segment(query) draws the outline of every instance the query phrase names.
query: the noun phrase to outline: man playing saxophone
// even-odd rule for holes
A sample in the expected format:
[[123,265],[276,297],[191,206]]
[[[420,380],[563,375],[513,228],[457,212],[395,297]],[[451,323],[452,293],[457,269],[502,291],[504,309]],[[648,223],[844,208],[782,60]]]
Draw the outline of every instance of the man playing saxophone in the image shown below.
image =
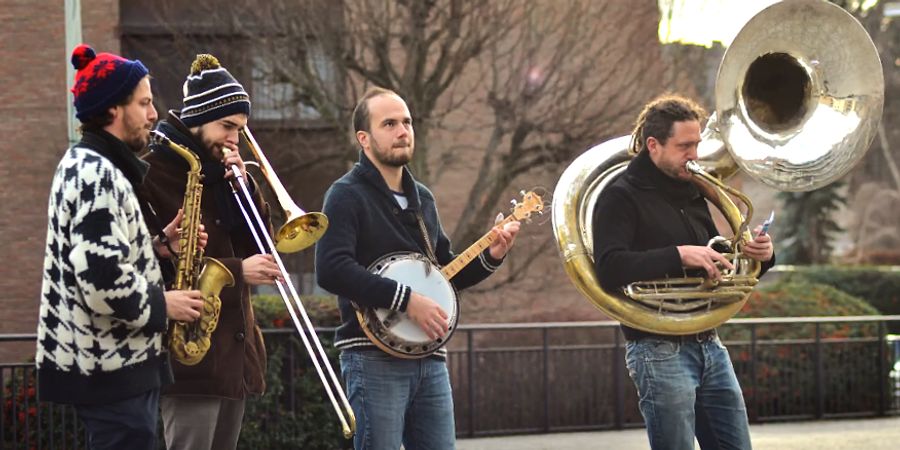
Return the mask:
[[[148,167],[136,155],[147,147],[149,131],[157,118],[148,70],[141,62],[106,53],[97,53],[88,45],[78,45],[70,59],[77,72],[73,89],[76,116],[81,122],[81,140],[63,154],[53,178],[48,205],[48,221],[36,356],[39,400],[72,405],[85,428],[89,449],[155,449],[160,388],[173,380],[163,339],[168,320],[194,321],[202,304],[199,291],[163,291],[162,275],[154,253],[162,248],[152,233],[162,236],[161,226],[149,228],[145,220],[153,214],[138,194]],[[165,227],[165,238],[175,237],[176,220]]]
[[[611,291],[636,281],[681,277],[685,271],[700,271],[709,279],[720,280],[722,268],[731,269],[732,265],[724,256],[706,245],[710,238],[718,235],[707,204],[685,167],[686,162],[696,160],[704,111],[693,101],[678,96],[662,96],[646,105],[638,118],[633,135],[632,159],[624,173],[599,195],[593,218],[594,266],[601,285]],[[622,329],[626,339],[626,364],[637,389],[651,447],[655,449],[693,449],[695,435],[702,448],[751,449],[747,414],[740,387],[727,351],[713,329],[690,335],[676,336],[650,333],[623,325]],[[742,247],[745,255],[762,263],[762,273],[775,264],[772,238],[756,229],[754,240]]]
[[[160,122],[158,130],[174,143],[196,154],[202,167],[202,192],[200,204],[203,224],[209,236],[205,255],[219,260],[233,274],[235,285],[221,290],[221,316],[211,336],[211,345],[199,363],[189,365],[173,360],[175,383],[164,390],[161,405],[166,444],[169,449],[219,449],[236,447],[247,396],[261,394],[265,387],[266,352],[250,301],[250,285],[273,284],[283,276],[271,256],[259,254],[247,224],[233,195],[229,180],[233,176],[229,168],[235,165],[246,176],[258,207],[268,223],[268,209],[258,190],[246,175],[243,162],[238,152],[239,132],[247,123],[250,112],[249,96],[240,83],[211,55],[198,55],[184,84],[184,103],[182,111],[170,111],[167,119]],[[148,197],[162,218],[175,217],[182,206],[189,164],[167,145],[154,144],[145,159],[151,166],[145,185]]]

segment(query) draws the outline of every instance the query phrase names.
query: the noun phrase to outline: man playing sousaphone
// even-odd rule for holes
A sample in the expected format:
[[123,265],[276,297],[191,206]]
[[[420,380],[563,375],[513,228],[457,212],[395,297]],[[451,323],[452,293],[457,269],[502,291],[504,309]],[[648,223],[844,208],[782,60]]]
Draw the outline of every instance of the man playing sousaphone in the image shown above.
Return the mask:
[[[349,399],[358,422],[354,444],[357,449],[398,449],[403,444],[406,448],[453,449],[456,443],[451,390],[443,347],[426,358],[404,359],[382,351],[364,334],[353,305],[365,308],[381,308],[405,314],[433,340],[448,333],[448,314],[433,300],[403,283],[368,272],[367,267],[387,255],[398,252],[432,254],[441,267],[455,259],[447,237],[443,232],[432,192],[415,180],[406,165],[413,158],[414,134],[411,114],[404,100],[391,90],[374,88],[367,91],[357,104],[353,114],[353,123],[357,141],[361,149],[358,163],[345,175],[334,183],[326,194],[323,212],[329,217],[330,227],[316,247],[316,272],[319,285],[338,295],[342,322],[336,333],[335,346],[342,350],[340,359]],[[493,228],[494,241],[451,280],[455,288],[462,289],[480,282],[496,270],[514,242],[519,226],[517,220]]]
[[[170,111],[168,118],[160,122],[158,130],[172,142],[193,152],[199,159],[202,170],[202,190],[200,208],[208,240],[204,255],[218,259],[233,276],[235,285],[221,290],[221,313],[207,352],[197,364],[186,365],[173,358],[175,383],[163,391],[161,406],[167,449],[219,449],[236,447],[247,396],[261,394],[264,390],[266,354],[250,300],[250,285],[272,284],[283,276],[270,255],[259,254],[251,233],[233,194],[229,181],[233,174],[229,168],[235,165],[244,173],[244,164],[238,152],[239,132],[246,126],[250,112],[249,96],[240,83],[211,55],[198,55],[184,84],[184,108],[180,111]],[[165,220],[180,215],[189,163],[169,146],[162,143],[154,143],[145,159],[152,164],[145,181],[146,192],[158,214]],[[255,185],[250,182],[257,208],[268,222],[268,209]]]
[[[701,127],[705,112],[693,101],[677,96],[662,96],[646,104],[637,121],[631,151],[636,154],[623,174],[601,193],[594,210],[593,223],[594,258],[597,277],[604,288],[611,292],[636,281],[682,277],[685,270],[696,271],[715,281],[722,278],[722,269],[732,269],[732,264],[721,254],[706,245],[709,240],[718,234],[705,199],[691,181],[692,176],[685,167],[687,162],[696,160]],[[751,449],[747,414],[741,390],[727,351],[714,329],[688,335],[663,335],[635,329],[623,324],[622,330],[627,340],[626,363],[639,395],[639,402],[652,449],[693,449],[695,434],[702,448]],[[772,239],[758,227],[754,232],[755,238],[742,247],[743,255],[762,263],[761,275],[775,263]]]

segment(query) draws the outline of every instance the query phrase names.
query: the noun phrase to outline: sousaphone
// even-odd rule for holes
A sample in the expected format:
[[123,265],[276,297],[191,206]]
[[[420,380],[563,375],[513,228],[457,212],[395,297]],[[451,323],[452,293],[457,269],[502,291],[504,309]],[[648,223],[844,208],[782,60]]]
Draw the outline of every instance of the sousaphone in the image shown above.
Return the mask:
[[[592,222],[593,209],[602,190],[623,171],[632,157],[627,151],[632,136],[618,137],[587,150],[564,171],[555,189],[552,206],[553,229],[567,274],[582,294],[607,315],[631,327],[661,334],[688,334],[714,328],[741,310],[758,278],[759,265],[741,254],[741,246],[751,238],[748,228],[753,209],[750,200],[722,181],[740,169],[758,181],[780,190],[805,191],[816,189],[841,178],[862,158],[871,143],[881,119],[884,97],[882,66],[875,46],[862,26],[851,15],[839,7],[821,0],[788,0],[761,11],[744,26],[726,52],[718,72],[716,84],[716,110],[708,122],[696,167],[690,168],[706,197],[725,215],[734,237],[723,240],[732,250],[727,256],[737,268],[726,274],[722,282],[714,284],[700,277],[641,281],[612,292],[601,287],[596,276],[593,257]],[[745,213],[733,203],[732,196],[746,204]]]

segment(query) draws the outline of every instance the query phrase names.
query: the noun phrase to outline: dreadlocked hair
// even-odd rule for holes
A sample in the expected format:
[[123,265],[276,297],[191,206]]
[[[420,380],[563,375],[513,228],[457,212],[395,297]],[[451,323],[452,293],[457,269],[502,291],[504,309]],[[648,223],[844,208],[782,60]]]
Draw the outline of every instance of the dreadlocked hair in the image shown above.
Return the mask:
[[671,137],[674,123],[684,121],[702,121],[706,116],[706,112],[699,104],[687,98],[671,94],[664,94],[644,106],[636,121],[629,149],[630,154],[635,155],[642,151],[646,146],[647,141],[651,136],[664,145],[669,137]]

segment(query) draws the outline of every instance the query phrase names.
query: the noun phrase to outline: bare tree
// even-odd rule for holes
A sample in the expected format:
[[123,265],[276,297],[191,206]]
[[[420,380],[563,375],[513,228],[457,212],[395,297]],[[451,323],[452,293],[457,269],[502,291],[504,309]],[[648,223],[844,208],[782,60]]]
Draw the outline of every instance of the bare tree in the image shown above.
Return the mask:
[[[416,155],[410,166],[417,178],[429,185],[439,180],[453,167],[462,167],[470,173],[465,186],[453,186],[465,203],[450,237],[459,246],[472,242],[486,230],[502,197],[512,188],[532,178],[552,184],[566,163],[593,143],[627,132],[637,108],[661,86],[656,28],[659,13],[655,1],[644,2],[573,0],[565,1],[369,0],[325,1],[245,0],[208,7],[163,1],[158,9],[162,23],[176,24],[182,8],[201,8],[202,12],[191,14],[243,40],[253,72],[254,118],[272,113],[272,120],[318,122],[332,129],[340,144],[293,155],[298,169],[329,160],[355,161],[357,151],[350,138],[350,114],[355,100],[366,87],[374,84],[397,91],[409,103],[416,130]],[[535,258],[518,256],[513,270],[507,271],[507,282],[525,272]],[[551,246],[547,239],[532,246],[531,252],[547,252]],[[174,41],[190,37],[173,26]]]

